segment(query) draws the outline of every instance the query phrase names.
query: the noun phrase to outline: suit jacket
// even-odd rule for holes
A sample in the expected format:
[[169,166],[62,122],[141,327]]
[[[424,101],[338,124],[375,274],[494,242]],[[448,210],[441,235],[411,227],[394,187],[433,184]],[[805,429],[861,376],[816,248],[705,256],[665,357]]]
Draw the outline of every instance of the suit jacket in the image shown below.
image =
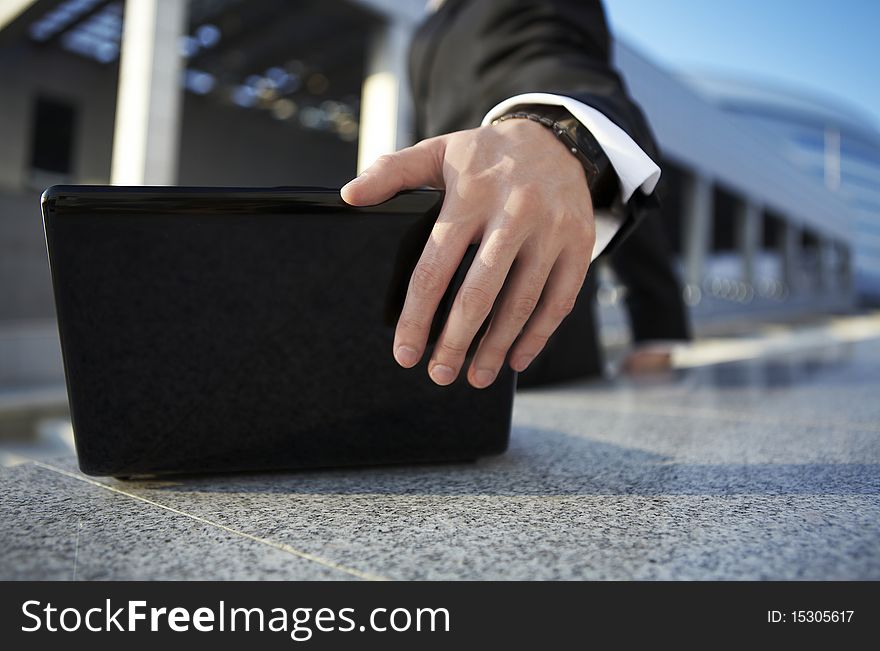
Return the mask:
[[[600,0],[448,0],[417,29],[410,51],[410,81],[415,103],[415,126],[418,139],[478,126],[487,112],[500,101],[525,92],[546,92],[571,97],[599,110],[617,124],[656,162],[660,155],[644,114],[628,94],[625,84],[610,62],[611,39]],[[647,282],[647,289],[661,294],[650,298],[653,305],[669,301],[675,324],[663,326],[664,339],[678,328],[680,337],[688,336],[680,290],[666,254],[665,263],[670,273],[661,273],[662,282]],[[659,220],[657,199],[637,191],[627,206],[624,224],[607,249],[615,250],[643,219]],[[636,310],[643,322],[636,331],[645,338],[650,338],[650,323],[662,316]],[[584,319],[572,314],[562,326],[571,329],[574,321],[585,327]],[[624,283],[640,273],[628,268],[623,275]],[[638,303],[638,291],[628,293],[628,304]],[[652,263],[663,265],[664,255],[649,256]],[[635,244],[640,249],[650,242],[644,238]],[[596,349],[595,334],[591,329],[592,347]],[[553,338],[566,338],[564,333]]]

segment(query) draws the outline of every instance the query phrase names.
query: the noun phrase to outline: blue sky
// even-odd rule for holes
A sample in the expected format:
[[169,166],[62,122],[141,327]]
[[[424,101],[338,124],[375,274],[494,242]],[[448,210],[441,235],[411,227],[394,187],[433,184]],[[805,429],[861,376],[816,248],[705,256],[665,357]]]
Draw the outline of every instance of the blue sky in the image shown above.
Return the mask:
[[615,33],[658,62],[673,70],[720,73],[738,78],[754,78],[803,88],[812,93],[836,98],[873,118],[874,126],[880,128],[880,19],[880,0],[605,0],[610,23]]

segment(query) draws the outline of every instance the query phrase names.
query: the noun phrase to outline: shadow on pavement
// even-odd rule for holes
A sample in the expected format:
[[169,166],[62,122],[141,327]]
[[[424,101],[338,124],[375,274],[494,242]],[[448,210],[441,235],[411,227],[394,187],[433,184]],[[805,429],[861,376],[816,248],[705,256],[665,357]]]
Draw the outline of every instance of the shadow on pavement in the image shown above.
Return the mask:
[[708,464],[673,462],[661,455],[539,428],[517,428],[508,453],[468,464],[380,467],[275,473],[167,477],[157,480],[117,482],[124,490],[218,494],[363,495],[374,494],[444,496],[594,496],[620,495],[653,496],[691,495],[695,496],[752,495],[880,495],[880,463],[764,463]]

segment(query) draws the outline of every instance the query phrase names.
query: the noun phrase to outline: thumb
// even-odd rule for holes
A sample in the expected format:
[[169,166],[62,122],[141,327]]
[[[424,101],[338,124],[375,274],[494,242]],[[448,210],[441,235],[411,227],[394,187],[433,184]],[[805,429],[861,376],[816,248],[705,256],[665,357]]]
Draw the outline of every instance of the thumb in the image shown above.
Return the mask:
[[445,149],[445,140],[442,136],[426,140],[392,154],[383,155],[357,177],[341,188],[341,197],[347,204],[361,206],[378,204],[390,198],[402,190],[419,188],[425,186],[443,188],[442,165]]

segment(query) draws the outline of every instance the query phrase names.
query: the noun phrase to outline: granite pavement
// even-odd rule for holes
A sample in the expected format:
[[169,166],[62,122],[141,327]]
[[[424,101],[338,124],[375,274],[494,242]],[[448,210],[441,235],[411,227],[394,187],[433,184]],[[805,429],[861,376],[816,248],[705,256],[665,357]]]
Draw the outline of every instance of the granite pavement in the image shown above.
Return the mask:
[[466,464],[195,477],[130,482],[80,475],[70,451],[0,467],[0,579],[880,579],[880,339],[820,346],[806,351],[678,371],[649,381],[612,380],[521,392],[516,399],[511,447],[506,454]]

